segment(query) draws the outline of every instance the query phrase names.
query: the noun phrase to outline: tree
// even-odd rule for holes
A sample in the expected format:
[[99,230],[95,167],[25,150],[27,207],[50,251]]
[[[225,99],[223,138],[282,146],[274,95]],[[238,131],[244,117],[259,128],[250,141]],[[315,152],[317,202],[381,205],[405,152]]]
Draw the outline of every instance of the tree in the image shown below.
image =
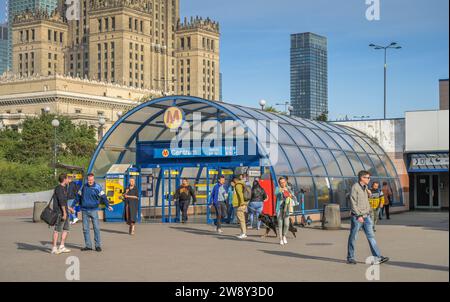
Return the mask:
[[[45,114],[38,117],[28,118],[22,123],[22,133],[8,129],[0,130],[0,176],[0,193],[9,193],[30,192],[47,190],[56,185],[52,167],[54,147],[54,129],[50,123],[56,116],[49,114]],[[94,128],[83,124],[76,125],[67,117],[58,116],[60,125],[57,129],[58,161],[67,164],[86,168],[95,149],[96,143],[96,133]],[[58,172],[70,172],[58,168]]]
[[325,112],[322,112],[319,116],[315,118],[315,120],[325,122],[329,121],[328,120],[328,111],[323,111]]
[[264,108],[264,111],[272,113],[282,113],[273,106],[268,106]]

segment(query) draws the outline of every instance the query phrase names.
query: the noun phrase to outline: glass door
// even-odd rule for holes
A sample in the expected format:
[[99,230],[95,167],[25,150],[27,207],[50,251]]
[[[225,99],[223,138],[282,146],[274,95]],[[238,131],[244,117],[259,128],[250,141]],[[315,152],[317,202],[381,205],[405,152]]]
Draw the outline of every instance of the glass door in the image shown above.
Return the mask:
[[179,169],[164,168],[162,172],[161,188],[162,192],[162,203],[161,207],[162,217],[162,223],[170,223],[178,221],[179,215],[176,205],[174,201],[174,196],[177,189],[180,183],[179,174]]
[[417,175],[416,178],[416,199],[415,197],[416,208],[440,208],[440,200],[439,179],[439,175]]

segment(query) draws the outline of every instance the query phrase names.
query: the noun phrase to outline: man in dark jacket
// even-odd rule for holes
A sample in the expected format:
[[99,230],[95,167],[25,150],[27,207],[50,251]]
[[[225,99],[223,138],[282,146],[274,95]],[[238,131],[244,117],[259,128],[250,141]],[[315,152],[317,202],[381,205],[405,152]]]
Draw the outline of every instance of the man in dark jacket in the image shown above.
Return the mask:
[[190,204],[191,198],[193,203],[196,203],[196,197],[194,189],[189,185],[189,182],[187,178],[182,179],[182,185],[177,189],[174,196],[174,200],[176,201],[177,205],[176,212],[177,210],[177,217],[179,217],[179,213],[180,209],[182,213],[182,223],[186,223],[188,219],[188,209]]
[[92,221],[94,232],[95,250],[98,252],[102,252],[98,213],[100,202],[104,203],[109,211],[113,210],[109,203],[105,193],[100,185],[95,182],[95,177],[93,173],[87,175],[87,182],[79,189],[77,196],[77,201],[76,203],[81,205],[82,218],[84,238],[85,240],[85,247],[80,250],[84,251],[88,251],[92,250],[92,244],[90,236],[90,220]]

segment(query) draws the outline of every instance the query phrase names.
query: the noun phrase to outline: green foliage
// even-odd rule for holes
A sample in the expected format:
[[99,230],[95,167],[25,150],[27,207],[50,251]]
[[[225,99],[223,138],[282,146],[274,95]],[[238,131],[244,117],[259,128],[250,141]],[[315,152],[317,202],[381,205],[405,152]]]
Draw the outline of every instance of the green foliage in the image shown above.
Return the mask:
[[[54,177],[54,171],[52,167],[55,142],[55,130],[51,123],[56,116],[48,113],[35,118],[27,118],[22,125],[22,131],[4,130],[0,131],[0,193],[32,192],[50,189],[56,184]],[[90,159],[96,147],[96,133],[94,128],[83,125],[76,125],[66,117],[58,116],[60,124],[56,131],[57,160],[61,163],[82,167],[86,169]],[[70,172],[57,169],[57,173]]]
[[328,120],[328,111],[326,111],[324,112],[315,119],[318,121],[327,122]]
[[264,109],[264,111],[272,113],[282,113],[278,110],[273,106],[266,106]]

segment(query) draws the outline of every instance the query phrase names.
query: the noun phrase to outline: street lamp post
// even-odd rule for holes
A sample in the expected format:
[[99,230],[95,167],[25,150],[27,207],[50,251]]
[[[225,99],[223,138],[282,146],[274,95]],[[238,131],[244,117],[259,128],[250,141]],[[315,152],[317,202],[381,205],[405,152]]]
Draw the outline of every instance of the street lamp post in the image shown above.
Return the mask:
[[101,117],[100,116],[98,123],[99,121],[98,137],[98,141],[101,141],[103,137],[103,128],[106,123],[106,122],[105,118]]
[[403,48],[397,44],[399,43],[395,42],[393,42],[387,46],[381,46],[373,44],[373,43],[368,46],[371,47],[375,49],[376,50],[384,50],[384,119],[386,119],[387,115],[387,50],[390,49],[399,49]]
[[57,170],[56,166],[57,160],[57,128],[59,127],[60,123],[58,119],[54,119],[51,123],[54,129],[54,156],[53,160],[54,168],[54,173],[55,179],[57,176]]
[[266,100],[262,99],[259,101],[259,105],[261,106],[261,110],[263,110],[263,112],[267,103]]

